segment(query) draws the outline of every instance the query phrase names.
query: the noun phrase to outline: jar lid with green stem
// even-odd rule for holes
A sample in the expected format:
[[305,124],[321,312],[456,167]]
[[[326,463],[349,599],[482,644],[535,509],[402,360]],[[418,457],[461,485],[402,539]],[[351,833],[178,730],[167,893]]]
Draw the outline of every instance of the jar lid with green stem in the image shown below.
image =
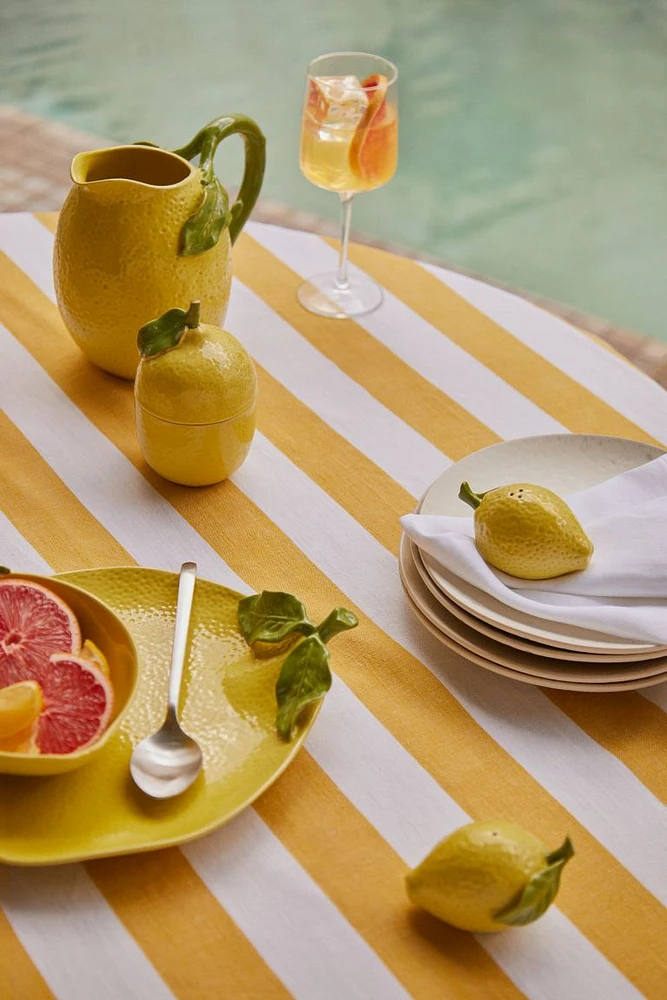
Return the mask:
[[140,329],[138,337],[138,347],[141,358],[135,382],[135,397],[139,405],[154,416],[166,421],[183,424],[208,424],[232,419],[253,406],[257,395],[257,378],[254,363],[245,348],[234,336],[218,327],[200,323],[200,301],[193,301],[187,311],[179,308],[172,309]]

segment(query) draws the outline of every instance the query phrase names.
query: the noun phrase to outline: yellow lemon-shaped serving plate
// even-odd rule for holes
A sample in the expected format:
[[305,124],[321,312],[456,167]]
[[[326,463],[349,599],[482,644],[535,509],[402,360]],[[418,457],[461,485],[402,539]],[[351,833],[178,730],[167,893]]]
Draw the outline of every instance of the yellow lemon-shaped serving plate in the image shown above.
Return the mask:
[[178,575],[151,569],[120,567],[75,572],[56,576],[96,596],[115,612],[130,632],[138,653],[139,673],[136,693],[119,727],[95,758],[78,771],[46,778],[0,775],[0,862],[21,865],[56,864],[162,848],[197,838],[232,818],[275,781],[297,753],[317,713],[317,707],[305,716],[292,743],[281,742],[275,731],[275,684],[283,658],[257,659],[242,638],[237,625],[237,604],[242,595],[214,583],[198,580],[195,592],[188,662],[181,705],[181,725],[201,745],[205,761],[202,774],[186,793],[172,800],[150,800],[134,786],[128,769],[133,746],[161,725],[165,710],[178,581]]

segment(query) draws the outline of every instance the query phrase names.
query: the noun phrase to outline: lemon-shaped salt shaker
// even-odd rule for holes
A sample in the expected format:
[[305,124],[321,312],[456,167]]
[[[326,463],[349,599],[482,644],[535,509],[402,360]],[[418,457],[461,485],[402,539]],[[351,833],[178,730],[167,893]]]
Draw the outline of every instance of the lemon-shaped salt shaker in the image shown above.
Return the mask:
[[244,461],[254,436],[257,378],[253,361],[243,346],[229,333],[217,327],[200,323],[200,303],[192,302],[188,310],[173,309],[141,328],[138,338],[140,361],[135,382],[135,404],[137,435],[144,458],[151,468],[166,479],[187,486],[211,485],[229,477]]

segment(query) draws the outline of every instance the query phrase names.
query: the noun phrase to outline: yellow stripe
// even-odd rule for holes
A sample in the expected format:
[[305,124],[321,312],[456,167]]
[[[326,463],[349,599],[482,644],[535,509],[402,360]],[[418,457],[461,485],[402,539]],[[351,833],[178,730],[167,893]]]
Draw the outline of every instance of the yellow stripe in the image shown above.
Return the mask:
[[564,691],[550,692],[551,700],[579,726],[592,735],[595,740],[623,761],[660,800],[667,803],[667,770],[664,759],[666,728],[665,715],[661,708],[639,695],[620,694],[580,694]]
[[[666,930],[665,915],[655,899],[507,754],[476,725],[458,703],[425,668],[362,616],[364,626],[353,639],[339,638],[335,667],[366,705],[473,817],[506,816],[535,831],[551,844],[568,829],[578,846],[577,879],[564,880],[563,910],[608,957],[649,996],[660,996],[663,967],[660,941]],[[200,492],[176,487],[150,476],[150,480],[249,583],[258,588],[288,589],[301,595],[317,614],[347,600],[262,513],[229,483]],[[60,375],[60,384],[96,425],[143,471],[133,431],[130,387],[84,366],[89,374],[86,380]],[[72,369],[75,348],[68,344],[53,306],[33,287],[20,289],[23,306],[8,324],[57,381],[60,362],[54,359],[54,337]],[[443,719],[453,753],[442,754]],[[636,940],[625,932],[626,925],[636,928]],[[603,905],[607,917],[603,925],[599,918],[599,907]],[[451,656],[452,669],[460,669],[460,662]],[[635,941],[643,940],[641,960]],[[450,657],[443,651],[444,665]]]
[[452,459],[457,460],[469,452],[499,441],[498,436],[475,417],[400,360],[396,355],[351,320],[326,320],[309,313],[300,306],[296,299],[296,291],[301,279],[283,263],[245,233],[234,247],[234,274],[255,292],[285,320],[324,355],[389,409]]
[[53,995],[15,934],[4,913],[0,909],[0,996],[5,1000],[55,1000]]
[[[125,565],[132,561],[122,546],[102,526],[68,489],[4,413],[0,410],[0,439],[4,456],[11,456],[11,461],[0,462],[0,502],[5,513],[23,535],[30,531],[33,547],[39,551],[57,573],[75,568],[105,565]],[[68,517],[63,517],[63,510],[68,510]]]
[[405,512],[414,509],[415,498],[292,395],[267,372],[258,366],[259,384],[258,427],[269,440],[322,487],[328,494],[366,528],[382,545],[397,553],[400,533],[397,511]]
[[[445,982],[447,997],[474,1000],[523,996],[470,934],[461,932],[433,919],[417,920],[406,898],[402,882],[409,869],[368,822],[353,808],[334,783],[322,773],[309,755],[303,751],[281,779],[257,801],[254,807],[299,862],[320,885],[407,989],[412,997],[428,1000],[442,995]],[[428,934],[421,934],[425,924]]]
[[85,866],[96,884],[174,994],[182,999],[197,997],[255,997],[270,1000],[287,1000],[291,995],[265,963],[178,850],[172,849],[154,853],[90,862]]
[[[406,919],[406,901],[395,890],[407,868],[310,758],[305,758],[293,780],[282,786],[290,799],[299,787],[298,818],[290,807],[289,814],[299,827],[299,850],[293,853],[415,996],[433,997],[444,974],[451,978],[453,969],[465,965],[467,979],[451,987],[451,997],[474,998],[482,981],[489,997],[513,999],[521,996],[475,940],[440,926],[423,939]],[[172,850],[146,855],[88,862],[86,868],[114,911],[175,994],[186,998],[194,980],[203,995],[281,997],[288,995],[179,852]],[[81,544],[91,557],[80,565],[98,564],[96,552],[108,542],[108,532],[93,518],[82,528],[79,501],[64,486],[58,509],[63,525],[69,526],[57,541],[46,539],[22,501],[33,495],[43,495],[54,473],[5,417],[2,423],[11,429],[11,447],[15,461],[28,470],[15,494],[13,508],[21,517],[15,527],[55,566],[66,560],[73,536],[81,534]],[[373,857],[373,877],[362,894],[355,892],[346,867],[336,869],[326,851],[321,851],[321,828],[336,830],[343,840],[355,845],[357,857]],[[291,850],[294,845],[284,837],[284,801],[276,813],[270,791],[263,796],[258,811]],[[456,944],[457,960],[438,955],[437,946]],[[4,452],[10,438],[4,425],[0,440]],[[133,563],[129,554],[121,548],[123,564]],[[307,842],[312,844],[312,858],[308,857]],[[384,926],[391,909],[391,925]],[[476,989],[468,989],[468,978]]]
[[392,255],[378,249],[355,245],[350,247],[350,259],[367,273],[389,289],[408,306],[566,427],[575,432],[608,434],[660,444],[653,437],[621,414],[481,312],[413,260]]

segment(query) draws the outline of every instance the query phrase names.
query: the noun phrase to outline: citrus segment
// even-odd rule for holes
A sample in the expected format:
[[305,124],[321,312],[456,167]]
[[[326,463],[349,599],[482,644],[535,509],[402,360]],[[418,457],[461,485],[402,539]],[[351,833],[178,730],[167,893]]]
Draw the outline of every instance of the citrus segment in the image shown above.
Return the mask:
[[35,739],[40,752],[46,754],[63,754],[79,750],[95,741],[105,730],[110,720],[113,706],[113,691],[110,682],[98,668],[85,658],[64,653],[52,656],[42,684],[43,698],[43,709],[37,723]]
[[388,79],[384,76],[376,74],[362,81],[362,86],[368,95],[368,104],[366,110],[357,127],[350,143],[349,161],[352,171],[368,185],[378,186],[388,181],[393,174],[396,161],[397,123],[395,110],[386,100]]
[[0,689],[0,741],[13,737],[30,727],[38,716],[42,706],[42,697],[39,685],[34,681],[23,681]]
[[108,678],[110,677],[110,672],[108,660],[96,644],[92,640],[86,639],[80,652],[80,656],[90,661],[95,666]]
[[37,721],[35,721],[28,727],[19,731],[11,736],[0,740],[0,752],[27,753],[38,754],[39,752],[36,742]]
[[81,634],[75,615],[66,603],[45,587],[31,581],[19,579],[0,580],[0,689],[25,680],[35,680],[40,683],[47,668],[51,655],[56,652],[77,653],[81,645]]

